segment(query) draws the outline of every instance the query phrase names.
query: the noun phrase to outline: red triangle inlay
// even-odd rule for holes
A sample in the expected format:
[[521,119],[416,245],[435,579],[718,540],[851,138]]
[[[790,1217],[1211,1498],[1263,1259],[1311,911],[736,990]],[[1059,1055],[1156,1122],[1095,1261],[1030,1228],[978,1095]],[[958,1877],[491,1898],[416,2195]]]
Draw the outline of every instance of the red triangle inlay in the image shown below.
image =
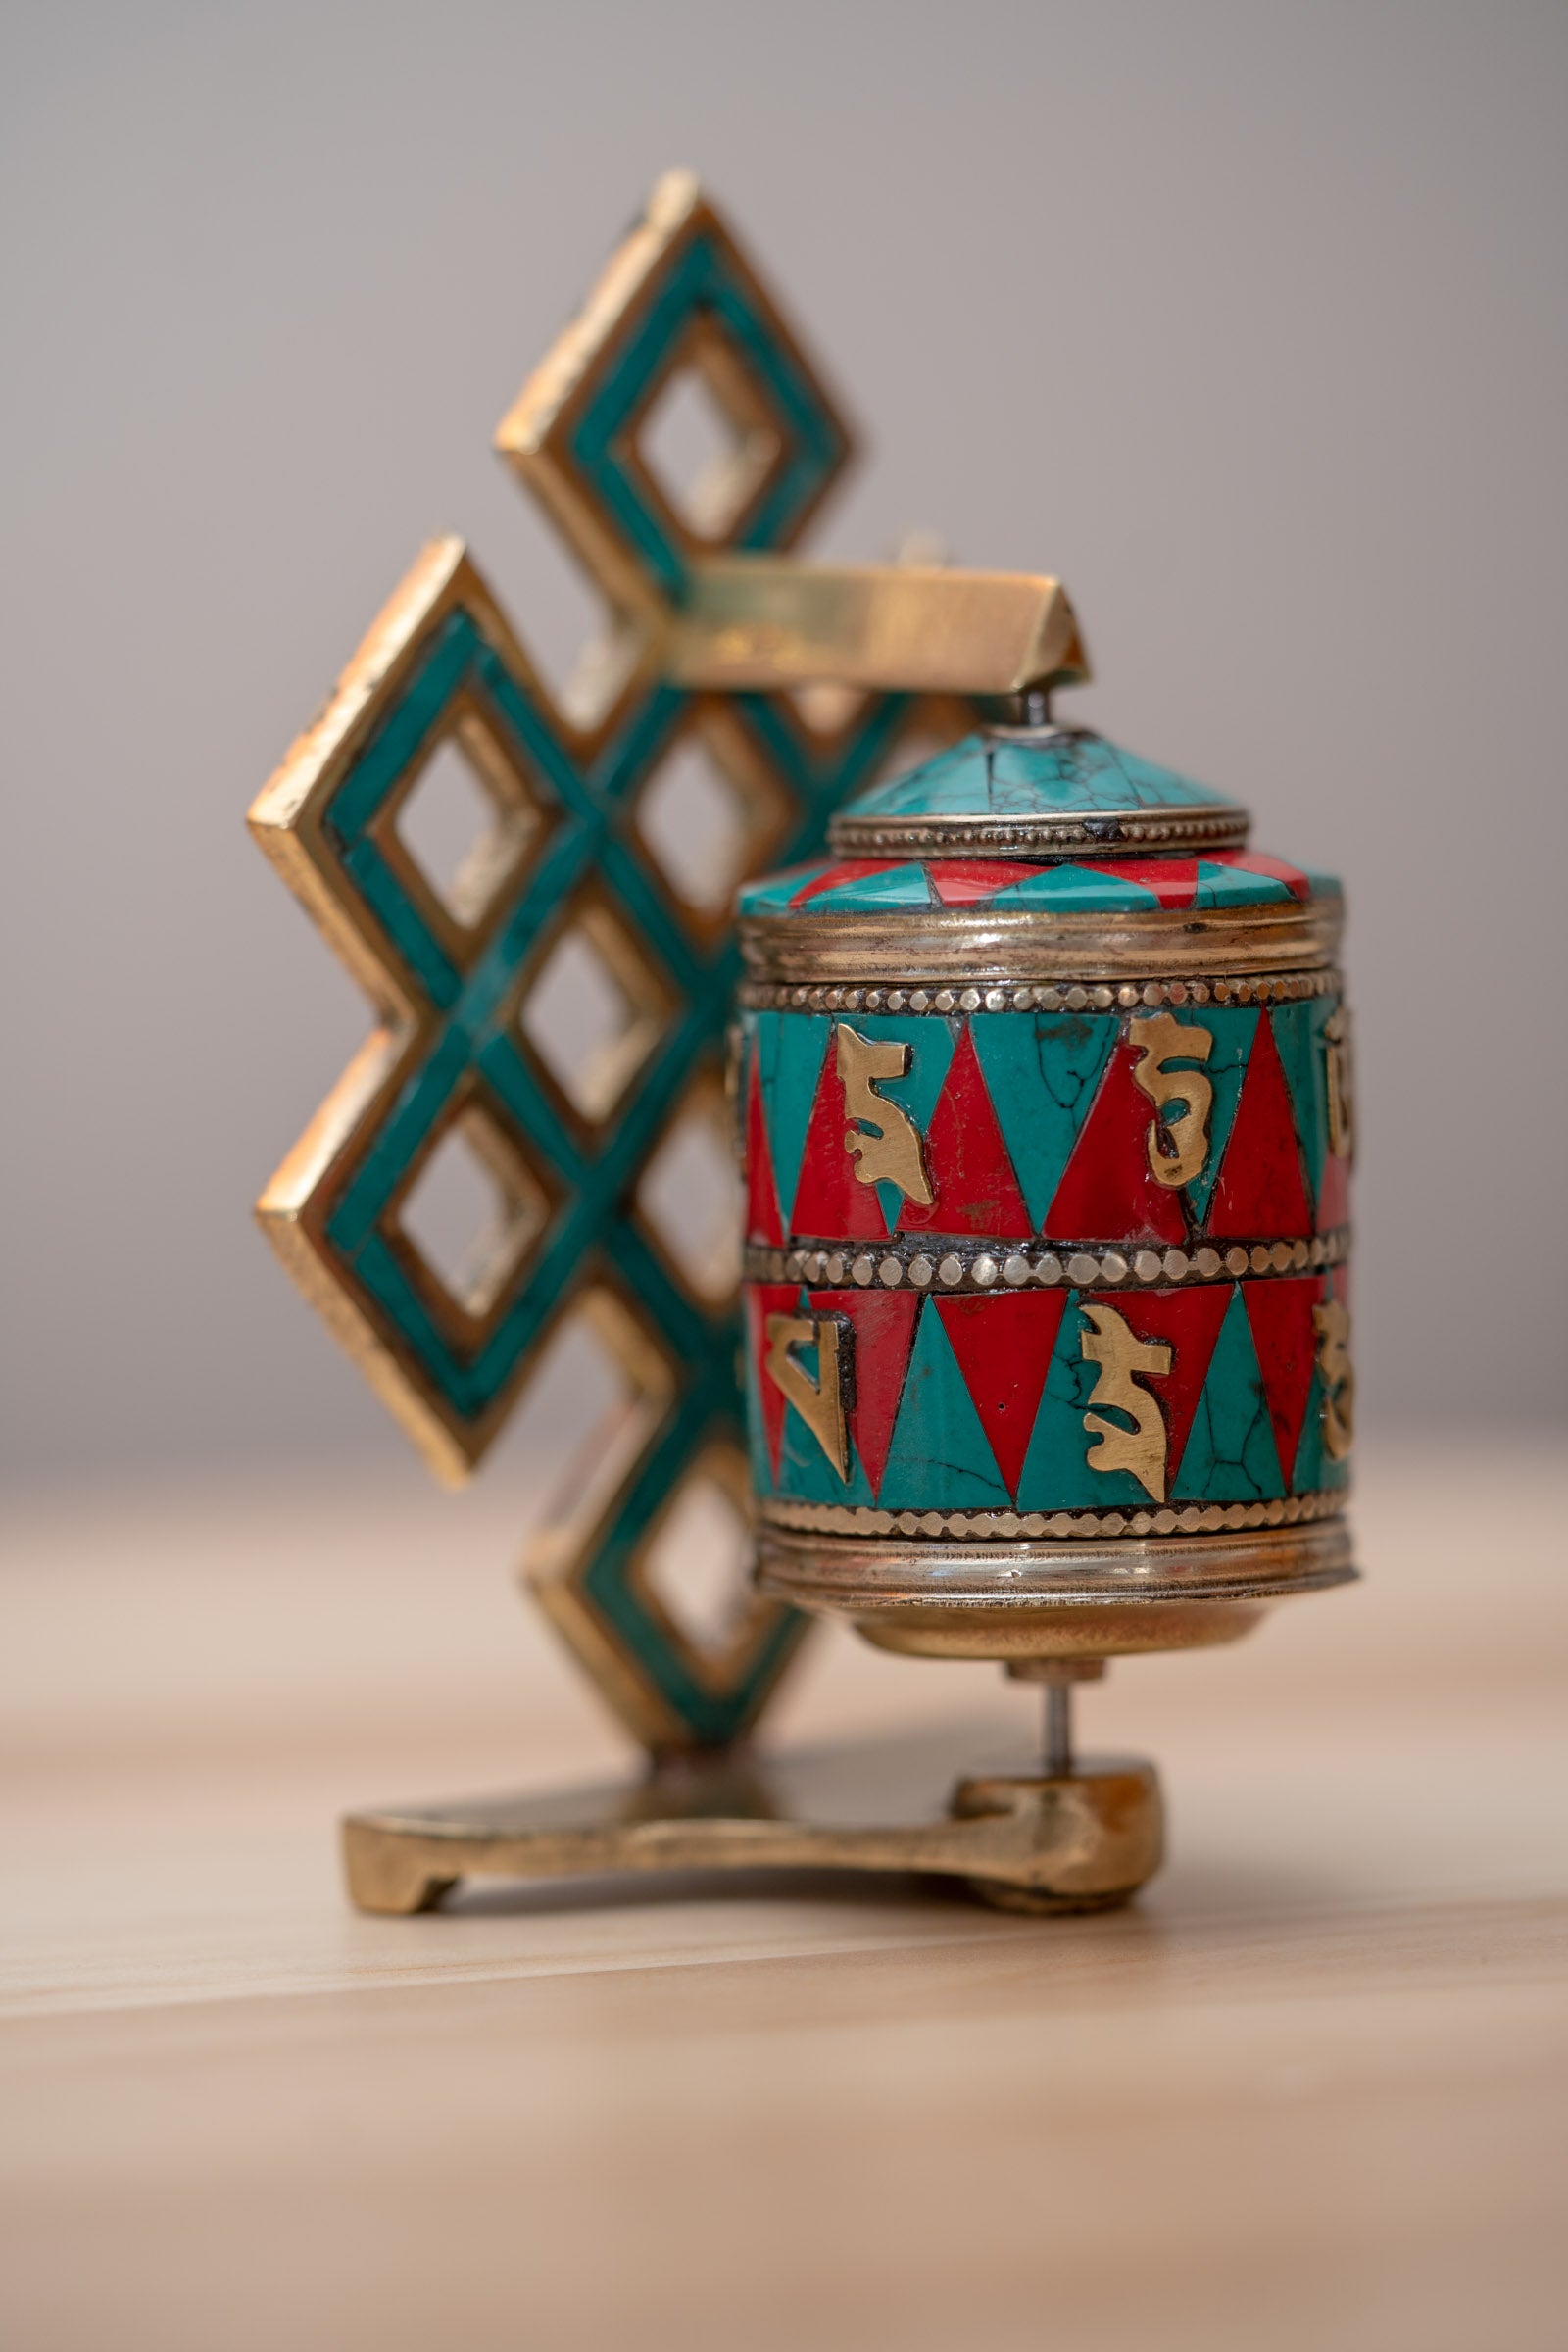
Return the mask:
[[1223,850],[1209,853],[1205,861],[1222,864],[1283,882],[1297,900],[1305,902],[1312,896],[1310,879],[1302,870],[1264,852],[1246,850]]
[[943,906],[970,905],[988,898],[1008,887],[1029,880],[1040,872],[1039,866],[1023,862],[1000,860],[974,860],[961,863],[933,862],[929,870],[931,883]]
[[936,1302],[943,1326],[1009,1494],[1015,1497],[1066,1300],[1064,1291],[998,1295],[970,1294],[940,1298]]
[[789,902],[791,907],[802,906],[816,896],[868,876],[888,871],[903,860],[882,858],[850,860],[831,865],[823,872],[811,878],[795,891]]
[[1318,1196],[1317,1212],[1317,1232],[1330,1233],[1349,1224],[1349,1160],[1330,1153],[1325,1155]]
[[845,1140],[851,1126],[831,1035],[819,1074],[805,1143],[791,1221],[793,1233],[829,1239],[885,1239],[887,1229],[874,1186],[859,1184]]
[[1117,881],[1133,883],[1153,893],[1162,908],[1191,908],[1199,883],[1197,858],[1164,859],[1152,858],[1115,861],[1077,859],[1073,862],[1088,870],[1106,875]]
[[920,1301],[917,1292],[866,1292],[856,1290],[812,1294],[813,1311],[842,1313],[855,1329],[854,1361],[855,1400],[849,1418],[851,1436],[874,1495],[879,1491],[903,1392]]
[[1259,1018],[1232,1128],[1209,1207],[1207,1229],[1213,1237],[1302,1238],[1314,1229],[1289,1089],[1276,1047],[1270,1015],[1265,1011]]
[[1177,1476],[1220,1331],[1234,1293],[1231,1284],[1199,1284],[1186,1289],[1134,1294],[1095,1293],[1096,1301],[1114,1306],[1140,1340],[1168,1343],[1172,1349],[1172,1366],[1169,1374],[1148,1377],[1164,1412],[1167,1432],[1167,1491]]
[[779,1479],[786,1399],[782,1392],[768,1376],[765,1367],[767,1352],[766,1323],[770,1314],[795,1312],[800,1293],[795,1285],[747,1285],[744,1295],[756,1387],[761,1412],[766,1445],[775,1487]]
[[748,1193],[747,1232],[750,1242],[775,1248],[782,1246],[784,1237],[771,1154],[762,1108],[758,1057],[755,1051],[750,1057],[746,1128],[746,1154]]
[[1147,1139],[1154,1108],[1131,1075],[1142,1055],[1125,1038],[1112,1054],[1047,1215],[1043,1231],[1051,1239],[1090,1241],[1155,1241],[1180,1244],[1187,1239],[1187,1226],[1182,1192],[1160,1186],[1150,1167]]
[[1317,1341],[1311,1312],[1327,1289],[1320,1276],[1245,1283],[1242,1287],[1270,1414],[1281,1472],[1289,1488],[1312,1382]]
[[969,1026],[966,1022],[926,1135],[926,1158],[934,1199],[930,1209],[905,1200],[897,1231],[970,1232],[1004,1238],[1029,1238],[1033,1229],[981,1070]]

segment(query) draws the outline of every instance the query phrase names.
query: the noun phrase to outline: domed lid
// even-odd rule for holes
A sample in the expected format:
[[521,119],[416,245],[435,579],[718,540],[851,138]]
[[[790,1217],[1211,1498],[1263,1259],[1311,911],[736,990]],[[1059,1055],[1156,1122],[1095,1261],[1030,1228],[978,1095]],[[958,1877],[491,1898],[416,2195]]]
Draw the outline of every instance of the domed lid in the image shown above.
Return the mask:
[[1025,860],[1063,858],[1091,848],[1098,858],[1235,848],[1245,844],[1250,823],[1248,810],[1210,789],[1117,747],[1089,728],[1051,726],[990,729],[971,735],[924,763],[858,796],[832,819],[828,837],[835,852],[861,857],[892,853],[961,858],[988,852]]

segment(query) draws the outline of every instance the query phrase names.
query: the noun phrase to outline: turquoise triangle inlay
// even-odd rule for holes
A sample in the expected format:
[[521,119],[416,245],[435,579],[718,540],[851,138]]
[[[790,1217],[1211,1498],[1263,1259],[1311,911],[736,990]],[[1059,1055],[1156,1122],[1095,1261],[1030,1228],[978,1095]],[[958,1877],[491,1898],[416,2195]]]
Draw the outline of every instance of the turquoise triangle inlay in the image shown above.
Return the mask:
[[1324,1389],[1321,1373],[1314,1367],[1307,1403],[1292,1474],[1292,1489],[1298,1494],[1319,1491],[1325,1483],[1324,1472],[1329,1460],[1323,1446],[1322,1435]]
[[1320,1371],[1315,1367],[1292,1476],[1292,1491],[1300,1494],[1345,1488],[1349,1482],[1349,1462],[1346,1459],[1336,1459],[1328,1453],[1323,1442],[1324,1386]]
[[1331,997],[1278,1006],[1272,1015],[1275,1038],[1291,1098],[1312,1195],[1315,1200],[1321,1186],[1328,1135],[1327,1068],[1324,1031],[1341,1000]]
[[783,1221],[789,1229],[807,1135],[822,1061],[830,1041],[833,1024],[829,1016],[764,1011],[757,1015],[757,1046],[764,1113]]
[[882,1509],[1011,1508],[1011,1497],[1000,1475],[984,1430],[933,1302],[922,1301],[915,1339],[879,1495]]
[[1035,1229],[1042,1227],[1116,1040],[1119,1023],[1117,1014],[1053,1015],[1008,1012],[976,1015],[970,1027],[983,1075]]
[[818,892],[803,911],[849,912],[903,907],[929,908],[933,902],[926,866],[917,862],[906,862],[881,873],[869,874]]
[[1209,1148],[1203,1166],[1186,1189],[1199,1223],[1205,1219],[1233,1124],[1260,1014],[1256,1007],[1228,1007],[1208,1005],[1193,1016],[1194,1024],[1208,1028],[1213,1041],[1208,1060],[1201,1065],[1210,1076],[1213,1092],[1209,1122]]
[[1193,904],[1199,907],[1231,907],[1254,904],[1278,903],[1289,899],[1291,894],[1286,884],[1279,879],[1221,863],[1200,860]]
[[1236,1287],[1227,1310],[1171,1494],[1172,1502],[1245,1501],[1276,1499],[1285,1494],[1270,1416],[1241,1286]]
[[1061,1509],[1150,1507],[1151,1498],[1136,1479],[1123,1469],[1103,1472],[1091,1468],[1088,1456],[1099,1441],[1083,1424],[1100,1368],[1082,1358],[1081,1338],[1088,1326],[1074,1292],[1064,1310],[1020,1480],[1017,1509],[1046,1512]]
[[986,901],[987,909],[1049,907],[1062,911],[1144,911],[1159,906],[1157,893],[1124,876],[1099,873],[1071,862],[1044,867],[1024,881],[1004,888]]
[[744,914],[787,911],[796,893],[829,870],[833,861],[823,857],[810,862],[743,886],[739,895],[738,911]]

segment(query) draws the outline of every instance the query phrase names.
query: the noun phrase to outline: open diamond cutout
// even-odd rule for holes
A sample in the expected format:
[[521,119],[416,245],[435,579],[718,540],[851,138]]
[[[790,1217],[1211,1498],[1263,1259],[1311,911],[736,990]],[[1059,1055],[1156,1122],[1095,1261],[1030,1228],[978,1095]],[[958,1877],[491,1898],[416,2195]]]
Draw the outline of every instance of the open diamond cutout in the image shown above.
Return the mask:
[[549,1220],[553,1197],[511,1132],[477,1095],[471,1095],[435,1135],[395,1206],[388,1230],[446,1324],[482,1328],[503,1300]]
[[462,932],[476,931],[541,843],[550,821],[545,805],[502,746],[481,710],[470,701],[456,704],[450,723],[388,808],[389,842],[397,860]]
[[517,1025],[552,1085],[581,1120],[597,1126],[610,1118],[654,1050],[669,1019],[673,1001],[668,987],[639,943],[603,896],[591,887],[578,896],[523,989]]
[[675,1373],[650,1332],[615,1291],[595,1284],[557,1320],[539,1355],[514,1435],[514,1450],[532,1491],[548,1496],[539,1526],[529,1540],[523,1567],[537,1584],[570,1576],[579,1569],[617,1492],[644,1454],[675,1394]]
[[706,937],[728,922],[735,888],[748,874],[762,870],[789,823],[788,805],[726,714],[714,714],[705,723],[684,732],[639,793],[635,814],[638,831],[691,926]]
[[508,608],[529,613],[528,652],[564,720],[588,736],[606,728],[629,691],[650,668],[653,656],[647,627],[616,607],[560,531],[532,502],[523,502],[513,518],[490,572]]
[[658,1248],[689,1294],[705,1306],[718,1306],[732,1298],[739,1279],[741,1208],[740,1181],[734,1156],[731,1120],[718,1073],[705,1070],[691,1083],[649,1160],[637,1190],[637,1207]]
[[693,320],[642,414],[634,445],[644,472],[672,514],[695,537],[716,545],[727,541],[784,456],[783,445],[766,400],[737,351],[710,318],[700,315]]
[[641,1554],[640,1579],[644,1591],[668,1623],[681,1646],[700,1668],[722,1670],[755,1639],[760,1602],[749,1578],[754,1548],[743,1462],[731,1447],[717,1445],[700,1456],[673,1494]]

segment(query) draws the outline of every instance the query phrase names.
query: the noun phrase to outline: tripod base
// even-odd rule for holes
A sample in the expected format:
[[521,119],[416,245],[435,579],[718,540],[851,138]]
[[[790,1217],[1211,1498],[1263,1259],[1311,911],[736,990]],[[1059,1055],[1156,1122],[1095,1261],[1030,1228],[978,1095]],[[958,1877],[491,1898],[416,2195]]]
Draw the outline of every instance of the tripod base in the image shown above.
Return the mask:
[[1059,1772],[1033,1767],[968,1773],[953,1781],[956,1742],[950,1733],[769,1759],[744,1752],[670,1761],[628,1783],[353,1814],[342,1825],[349,1896],[362,1911],[407,1915],[431,1908],[463,1880],[478,1877],[533,1881],[652,1873],[786,1869],[937,1874],[961,1880],[980,1897],[1006,1908],[1042,1912],[1095,1910],[1124,1902],[1155,1873],[1162,1856],[1162,1806],[1155,1770],[1143,1760],[1089,1758]]

